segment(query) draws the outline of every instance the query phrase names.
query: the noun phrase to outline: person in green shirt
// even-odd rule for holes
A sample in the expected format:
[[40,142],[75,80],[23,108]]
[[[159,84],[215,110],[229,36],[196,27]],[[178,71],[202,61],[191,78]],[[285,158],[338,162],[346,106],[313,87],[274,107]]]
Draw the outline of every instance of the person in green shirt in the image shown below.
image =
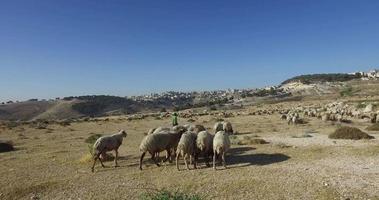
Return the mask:
[[174,111],[172,118],[172,124],[173,126],[177,126],[178,124],[178,118],[177,120],[178,114],[175,112]]

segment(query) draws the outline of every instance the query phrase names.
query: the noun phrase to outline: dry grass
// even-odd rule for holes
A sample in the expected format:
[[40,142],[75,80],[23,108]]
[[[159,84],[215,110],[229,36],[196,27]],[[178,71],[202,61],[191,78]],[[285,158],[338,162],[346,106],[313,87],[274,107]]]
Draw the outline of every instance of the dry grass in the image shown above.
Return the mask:
[[374,123],[376,124],[372,124],[372,125],[367,127],[366,130],[371,131],[379,131],[379,123]]
[[369,135],[366,133],[357,128],[353,127],[348,127],[344,126],[344,127],[337,128],[334,133],[330,134],[329,137],[331,139],[349,139],[353,140],[368,139],[373,139],[374,137]]
[[179,192],[171,192],[168,190],[163,189],[163,190],[151,192],[147,192],[142,195],[141,195],[140,199],[143,200],[201,200],[202,198],[198,195],[194,194],[190,194]]

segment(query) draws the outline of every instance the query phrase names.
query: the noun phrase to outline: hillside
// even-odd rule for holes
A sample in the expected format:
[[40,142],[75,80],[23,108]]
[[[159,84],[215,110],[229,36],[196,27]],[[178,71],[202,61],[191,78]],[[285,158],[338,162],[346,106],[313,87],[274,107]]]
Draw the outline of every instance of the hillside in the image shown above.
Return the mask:
[[29,120],[45,112],[51,108],[56,104],[55,102],[41,101],[25,101],[27,102],[13,103],[5,105],[0,105],[0,120]]
[[361,78],[361,75],[359,74],[355,74],[337,73],[331,73],[327,74],[313,74],[296,76],[292,78],[288,79],[281,83],[281,85],[282,85],[294,82],[299,82],[305,84],[311,84],[327,82],[344,82],[352,80]]
[[217,109],[232,109],[236,106],[260,104],[266,101],[284,101],[288,98],[296,96],[320,96],[331,95],[335,97],[350,96],[360,96],[375,95],[379,87],[378,79],[367,80],[361,79],[359,74],[314,74],[312,75],[303,75],[294,77],[285,81],[279,86],[275,86],[262,89],[248,89],[216,91],[194,92],[170,92],[133,97],[130,98],[104,95],[98,95],[76,96],[66,97],[61,100],[42,101],[34,100],[16,103],[9,103],[4,105],[0,105],[0,120],[24,120],[49,119],[56,120],[72,118],[89,117],[99,117],[103,116],[131,114],[143,112],[157,112],[163,110],[182,110],[192,108]]

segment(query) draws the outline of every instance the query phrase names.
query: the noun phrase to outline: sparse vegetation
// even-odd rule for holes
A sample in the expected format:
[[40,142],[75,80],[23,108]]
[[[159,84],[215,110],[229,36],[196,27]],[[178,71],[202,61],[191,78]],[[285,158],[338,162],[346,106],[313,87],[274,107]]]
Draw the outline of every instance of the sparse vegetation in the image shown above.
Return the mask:
[[329,137],[331,139],[349,139],[353,140],[368,139],[373,139],[374,137],[369,135],[366,133],[357,128],[353,127],[342,126],[342,127],[337,128],[334,133],[330,134]]
[[6,126],[8,129],[12,129],[20,125],[18,124],[20,123],[18,123],[14,121],[10,121],[6,123]]
[[167,190],[159,190],[161,191],[148,192],[144,193],[140,198],[142,200],[199,200],[203,199],[198,195],[194,194],[190,194],[179,192],[171,192]]
[[369,130],[367,131],[379,131],[379,123],[374,123],[376,124],[373,124],[365,129]]
[[353,94],[353,88],[350,86],[344,88],[340,91],[340,95],[341,97],[348,96],[352,96]]

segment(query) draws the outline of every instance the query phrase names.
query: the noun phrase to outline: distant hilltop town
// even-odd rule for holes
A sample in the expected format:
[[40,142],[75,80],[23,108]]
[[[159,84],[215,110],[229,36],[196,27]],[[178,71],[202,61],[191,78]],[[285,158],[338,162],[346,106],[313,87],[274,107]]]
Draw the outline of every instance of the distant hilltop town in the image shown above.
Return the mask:
[[360,75],[362,80],[368,80],[372,79],[377,80],[379,77],[379,71],[378,69],[375,69],[371,70],[367,72],[360,71],[358,72],[348,73],[353,75],[356,74]]
[[[306,89],[310,86],[320,83],[335,82],[343,82],[355,79],[368,80],[375,80],[379,79],[379,69],[374,69],[367,72],[362,71],[349,73],[323,74],[318,74],[300,75],[286,80],[277,86],[270,86],[262,88],[246,89],[231,89],[208,91],[195,91],[189,92],[171,91],[159,93],[153,93],[144,95],[117,97],[136,102],[147,103],[160,102],[165,104],[165,102],[183,102],[194,101],[195,103],[210,102],[218,103],[221,102],[238,102],[243,101],[247,97],[260,97],[271,96],[282,97],[290,95],[294,91],[298,91],[299,87],[293,84],[302,84],[300,89]],[[27,101],[49,101],[70,100],[77,99],[86,100],[95,98],[98,95],[87,95],[89,96],[75,97],[71,96],[69,97],[50,99],[49,100],[43,99],[31,99]],[[0,102],[0,105],[15,103],[12,101],[8,101],[6,102]]]

